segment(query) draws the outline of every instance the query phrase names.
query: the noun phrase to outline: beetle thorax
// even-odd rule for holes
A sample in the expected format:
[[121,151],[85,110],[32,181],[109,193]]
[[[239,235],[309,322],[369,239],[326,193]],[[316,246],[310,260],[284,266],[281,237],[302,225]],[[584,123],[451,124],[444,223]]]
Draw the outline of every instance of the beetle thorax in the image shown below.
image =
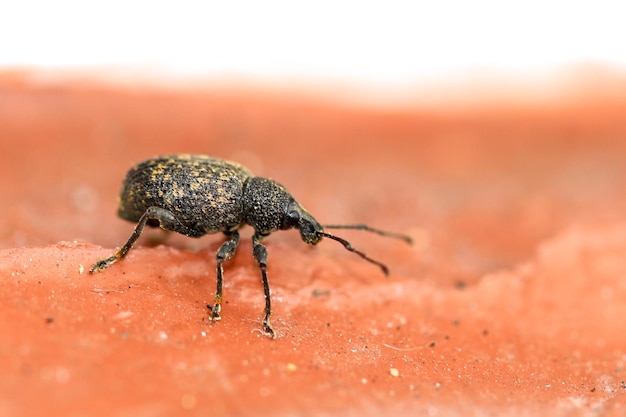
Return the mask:
[[283,186],[272,180],[260,177],[251,177],[244,183],[243,198],[243,219],[245,223],[253,227],[258,234],[265,235],[281,229],[282,220],[287,206],[294,199],[289,192]]

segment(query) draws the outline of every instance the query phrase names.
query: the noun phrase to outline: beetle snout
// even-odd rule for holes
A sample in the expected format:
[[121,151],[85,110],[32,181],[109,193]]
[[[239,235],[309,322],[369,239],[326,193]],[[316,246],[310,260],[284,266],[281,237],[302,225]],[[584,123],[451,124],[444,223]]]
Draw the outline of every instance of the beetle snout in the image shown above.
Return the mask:
[[306,243],[312,245],[316,245],[324,237],[321,233],[323,230],[321,226],[312,216],[308,215],[307,217],[303,217],[300,222],[299,227],[300,232],[302,240]]

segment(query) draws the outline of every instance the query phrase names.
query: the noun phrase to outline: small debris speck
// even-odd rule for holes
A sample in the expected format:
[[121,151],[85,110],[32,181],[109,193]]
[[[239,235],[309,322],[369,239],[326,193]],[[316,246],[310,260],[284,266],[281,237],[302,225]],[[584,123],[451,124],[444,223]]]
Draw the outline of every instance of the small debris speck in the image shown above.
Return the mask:
[[398,377],[400,374],[399,370],[396,368],[392,368],[394,367],[390,368],[390,375],[394,377]]
[[121,311],[111,317],[113,318],[111,319],[118,320],[122,320],[127,319],[134,315],[134,313],[130,311]]
[[79,273],[81,276],[84,272],[84,267],[81,263],[79,266]]
[[326,289],[319,289],[315,288],[312,292],[312,296],[316,298],[319,297],[326,296],[330,294],[330,290]]
[[297,367],[294,363],[288,363],[286,366],[287,371],[294,372],[292,371],[296,371]]

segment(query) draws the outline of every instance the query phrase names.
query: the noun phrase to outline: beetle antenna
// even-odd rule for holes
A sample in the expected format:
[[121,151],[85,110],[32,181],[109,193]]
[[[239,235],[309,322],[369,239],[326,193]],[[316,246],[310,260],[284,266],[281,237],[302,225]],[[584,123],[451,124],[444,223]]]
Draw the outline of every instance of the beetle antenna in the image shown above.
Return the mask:
[[352,225],[324,225],[321,227],[331,229],[350,229],[361,230],[370,232],[375,233],[382,236],[394,238],[398,239],[403,240],[409,244],[413,244],[413,240],[410,236],[402,234],[386,231],[378,229],[372,228],[364,224],[354,224]]
[[352,247],[352,245],[348,241],[344,239],[326,232],[318,232],[323,236],[329,238],[333,240],[337,241],[343,245],[347,250],[356,254],[367,261],[376,265],[380,267],[383,273],[387,276],[389,275],[389,271],[388,267],[384,264],[369,257],[364,253]]

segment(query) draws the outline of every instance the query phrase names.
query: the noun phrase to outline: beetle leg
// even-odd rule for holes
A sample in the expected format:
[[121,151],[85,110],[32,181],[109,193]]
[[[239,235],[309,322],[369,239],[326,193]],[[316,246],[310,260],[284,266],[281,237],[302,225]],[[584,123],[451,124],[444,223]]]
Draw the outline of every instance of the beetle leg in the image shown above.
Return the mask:
[[267,248],[259,242],[260,237],[255,234],[252,239],[253,243],[253,255],[258,264],[261,271],[265,300],[265,306],[263,322],[263,329],[265,334],[271,338],[275,338],[276,335],[271,325],[270,320],[272,313],[271,298],[269,284],[267,274]]
[[227,236],[232,238],[223,243],[217,251],[216,260],[217,277],[216,282],[216,286],[215,301],[213,305],[206,306],[211,309],[210,319],[213,321],[217,321],[221,319],[220,314],[223,295],[223,269],[222,264],[224,261],[229,259],[234,255],[238,245],[239,239],[239,235],[238,231],[227,233]]
[[133,232],[128,240],[122,247],[117,250],[115,254],[105,259],[100,260],[90,267],[89,272],[101,271],[107,268],[119,260],[125,257],[141,234],[146,224],[150,220],[157,220],[161,228],[165,230],[169,230],[184,234],[191,237],[198,237],[203,235],[204,233],[187,227],[182,224],[171,211],[152,206],[148,208],[139,220]]

